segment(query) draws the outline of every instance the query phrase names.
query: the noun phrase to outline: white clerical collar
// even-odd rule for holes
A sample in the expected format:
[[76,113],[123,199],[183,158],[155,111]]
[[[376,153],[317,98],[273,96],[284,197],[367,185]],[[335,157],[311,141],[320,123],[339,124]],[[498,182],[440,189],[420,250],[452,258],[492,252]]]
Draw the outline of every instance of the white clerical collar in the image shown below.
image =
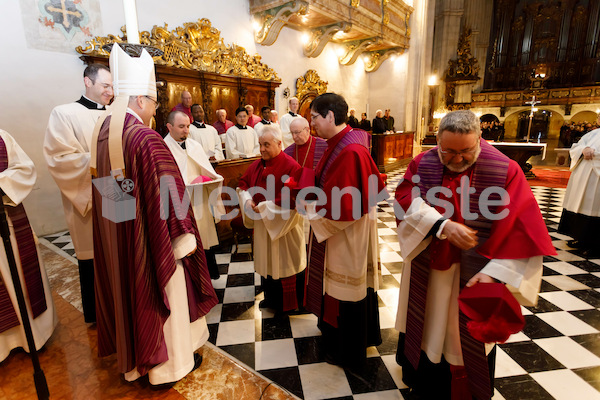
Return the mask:
[[130,108],[128,106],[127,111],[129,113],[138,119],[142,124],[144,123],[140,116],[134,111]]
[[82,96],[83,98],[94,104],[95,104],[97,109],[105,109],[105,106],[100,104],[95,101],[88,98],[87,96],[83,95]]

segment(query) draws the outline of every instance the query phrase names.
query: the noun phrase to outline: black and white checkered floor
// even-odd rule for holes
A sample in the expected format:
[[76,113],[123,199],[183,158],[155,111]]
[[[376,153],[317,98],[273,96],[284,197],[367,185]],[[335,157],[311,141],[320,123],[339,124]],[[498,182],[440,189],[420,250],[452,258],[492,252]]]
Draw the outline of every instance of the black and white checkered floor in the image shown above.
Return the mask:
[[[383,289],[378,292],[383,344],[369,349],[368,376],[356,376],[325,362],[321,347],[320,332],[316,325],[316,318],[310,314],[287,316],[276,319],[268,309],[259,309],[258,304],[263,297],[259,276],[255,274],[249,244],[241,245],[237,255],[232,248],[224,249],[217,257],[222,277],[212,282],[221,301],[207,316],[210,332],[210,341],[242,362],[302,399],[344,399],[371,400],[402,399],[407,390],[401,379],[402,370],[394,361],[398,335],[394,327],[402,265],[395,229],[395,220],[391,206],[381,202],[378,211],[379,244],[383,275]],[[527,323],[523,331],[513,336],[498,348],[494,400],[583,399],[600,399],[600,259],[587,260],[565,243],[571,238],[556,233],[565,189],[534,187],[533,192],[540,206],[558,255],[544,258],[544,274],[539,302],[537,308],[522,308]],[[72,257],[74,252],[68,233],[44,237]],[[388,188],[392,194],[404,171],[398,170],[388,174]]]

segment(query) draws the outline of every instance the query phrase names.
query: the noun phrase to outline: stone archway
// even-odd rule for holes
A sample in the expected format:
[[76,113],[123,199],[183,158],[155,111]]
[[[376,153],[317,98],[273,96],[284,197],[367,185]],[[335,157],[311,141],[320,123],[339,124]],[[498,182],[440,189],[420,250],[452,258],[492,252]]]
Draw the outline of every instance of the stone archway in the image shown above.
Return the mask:
[[588,122],[593,123],[597,120],[598,116],[599,115],[592,111],[580,111],[572,116],[570,120],[570,122]]

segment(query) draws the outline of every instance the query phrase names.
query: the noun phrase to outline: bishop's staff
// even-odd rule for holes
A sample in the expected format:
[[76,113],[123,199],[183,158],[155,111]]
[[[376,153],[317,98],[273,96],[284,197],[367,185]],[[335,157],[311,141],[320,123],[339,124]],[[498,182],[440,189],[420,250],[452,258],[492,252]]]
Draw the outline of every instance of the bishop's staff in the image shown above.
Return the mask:
[[0,188],[0,234],[2,238],[10,271],[20,312],[21,318],[29,349],[30,355],[34,369],[34,380],[37,394],[39,400],[45,400],[49,399],[49,392],[46,379],[43,371],[40,366],[32,331],[23,291],[15,260],[14,254],[10,238],[10,232],[6,215],[5,205],[1,200],[5,195],[4,191]]

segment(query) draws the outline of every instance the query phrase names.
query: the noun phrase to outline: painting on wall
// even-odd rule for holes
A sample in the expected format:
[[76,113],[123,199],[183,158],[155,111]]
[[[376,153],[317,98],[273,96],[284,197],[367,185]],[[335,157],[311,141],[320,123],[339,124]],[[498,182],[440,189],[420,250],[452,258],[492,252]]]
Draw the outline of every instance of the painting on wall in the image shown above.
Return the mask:
[[101,18],[99,0],[20,0],[24,30],[28,48],[61,52],[72,53],[77,46],[84,45],[85,41],[89,40],[96,36],[101,34]]

